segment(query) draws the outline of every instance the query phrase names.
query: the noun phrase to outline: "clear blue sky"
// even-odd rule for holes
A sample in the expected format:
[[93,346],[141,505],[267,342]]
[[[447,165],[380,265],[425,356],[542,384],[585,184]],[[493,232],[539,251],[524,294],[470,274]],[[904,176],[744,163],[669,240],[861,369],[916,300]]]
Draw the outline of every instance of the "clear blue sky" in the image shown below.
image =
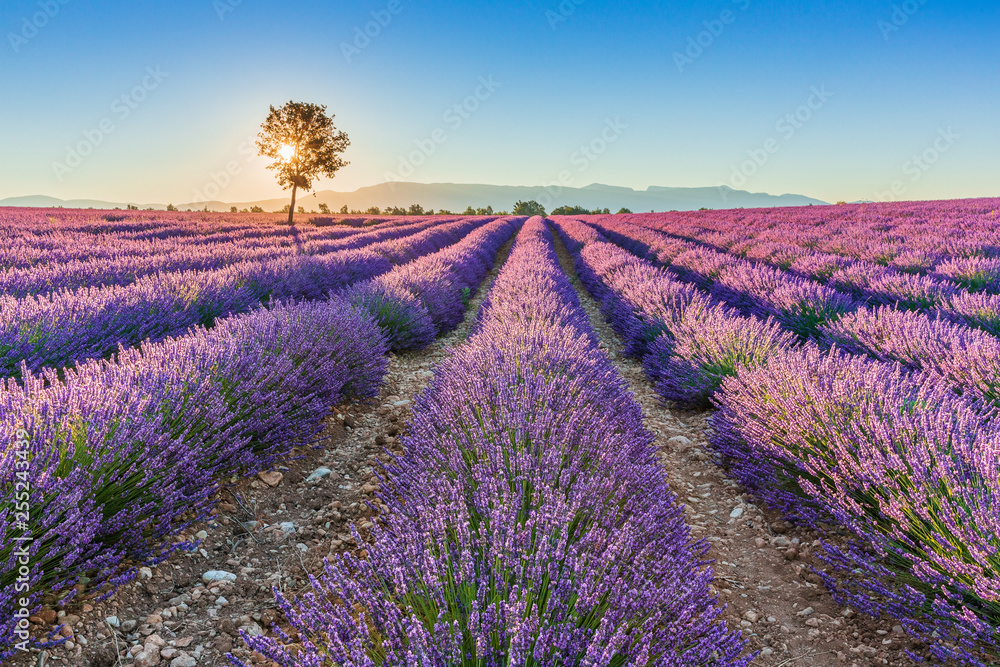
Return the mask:
[[[244,201],[282,195],[261,160],[246,155],[245,139],[254,136],[270,105],[296,99],[327,104],[351,139],[350,166],[318,187],[342,190],[383,182],[391,172],[414,181],[537,185],[552,183],[567,169],[575,187],[595,182],[634,187],[730,185],[753,191],[802,193],[830,201],[874,198],[897,184],[897,198],[924,199],[1000,195],[1000,9],[995,1],[946,2],[942,0],[676,1],[539,0],[438,2],[407,0],[316,1],[184,0],[151,3],[120,0],[4,0],[0,5],[0,197],[40,194],[150,203],[186,202],[217,180],[222,201]],[[369,25],[370,43],[354,39],[374,15],[387,25]],[[90,153],[74,160],[70,148]]]

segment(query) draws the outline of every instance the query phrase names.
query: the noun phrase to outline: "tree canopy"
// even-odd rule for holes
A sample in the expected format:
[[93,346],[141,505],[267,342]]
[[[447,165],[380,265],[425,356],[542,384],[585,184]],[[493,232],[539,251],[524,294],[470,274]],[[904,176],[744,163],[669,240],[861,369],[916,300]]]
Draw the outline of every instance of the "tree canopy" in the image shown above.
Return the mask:
[[547,215],[544,207],[535,200],[530,200],[526,202],[522,201],[517,201],[514,206],[513,215],[518,216],[540,216],[544,217]]
[[334,126],[334,116],[326,113],[327,106],[291,101],[280,108],[270,107],[270,112],[258,136],[257,145],[260,155],[274,160],[267,168],[274,171],[279,184],[285,189],[292,188],[292,197],[289,209],[289,224],[293,221],[296,193],[299,188],[307,191],[312,189],[314,179],[320,176],[333,178],[339,170],[350,163],[343,160],[341,155],[350,144],[348,136]]

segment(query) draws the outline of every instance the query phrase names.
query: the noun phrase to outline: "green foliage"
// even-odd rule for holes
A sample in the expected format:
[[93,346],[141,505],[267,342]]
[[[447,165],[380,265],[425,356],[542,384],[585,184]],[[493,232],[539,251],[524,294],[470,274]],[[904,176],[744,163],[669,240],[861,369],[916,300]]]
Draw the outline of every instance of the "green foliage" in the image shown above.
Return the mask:
[[[258,136],[257,145],[260,155],[274,160],[267,168],[274,171],[279,184],[284,188],[292,188],[292,200],[289,211],[289,225],[293,220],[293,210],[297,188],[301,188],[307,191],[312,189],[313,180],[321,176],[333,178],[339,170],[349,164],[340,157],[350,144],[348,136],[333,125],[334,115],[327,115],[325,106],[291,101],[279,109],[271,106],[269,115],[262,125],[262,131]],[[292,150],[290,157],[283,153],[288,147]]]
[[[602,209],[599,208],[591,211],[581,206],[562,206],[555,209],[551,212],[551,215],[606,215],[610,214],[610,209],[606,208]],[[619,213],[625,212],[632,213],[628,209],[622,209]]]
[[513,211],[513,215],[518,216],[540,216],[544,217],[547,215],[543,206],[533,199],[526,202],[522,201],[516,202]]

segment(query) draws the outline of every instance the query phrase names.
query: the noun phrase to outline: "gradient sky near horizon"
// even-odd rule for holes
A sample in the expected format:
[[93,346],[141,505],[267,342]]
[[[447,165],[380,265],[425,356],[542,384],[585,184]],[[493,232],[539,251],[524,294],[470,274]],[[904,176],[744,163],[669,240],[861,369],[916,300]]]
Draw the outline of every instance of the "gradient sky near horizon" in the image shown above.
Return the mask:
[[198,194],[235,203],[284,195],[263,162],[248,150],[270,106],[292,99],[326,104],[352,140],[348,167],[316,187],[346,191],[396,178],[413,181],[534,185],[552,184],[567,170],[573,187],[599,183],[632,187],[727,185],[756,192],[804,194],[828,201],[868,199],[936,199],[1000,195],[1000,8],[994,0],[677,1],[529,0],[448,3],[407,0],[357,0],[347,3],[246,0],[176,0],[167,4],[105,0],[4,0],[0,6],[0,198],[35,194],[139,203],[191,202]]

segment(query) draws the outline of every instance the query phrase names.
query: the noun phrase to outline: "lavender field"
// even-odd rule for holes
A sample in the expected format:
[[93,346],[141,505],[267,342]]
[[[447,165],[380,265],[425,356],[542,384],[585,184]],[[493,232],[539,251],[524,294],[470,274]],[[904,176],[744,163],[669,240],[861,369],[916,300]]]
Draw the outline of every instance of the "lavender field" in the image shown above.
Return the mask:
[[666,666],[1000,664],[1000,199],[614,215],[302,217],[291,226],[280,215],[0,208],[0,662],[191,667],[194,663],[328,667],[400,665]]

